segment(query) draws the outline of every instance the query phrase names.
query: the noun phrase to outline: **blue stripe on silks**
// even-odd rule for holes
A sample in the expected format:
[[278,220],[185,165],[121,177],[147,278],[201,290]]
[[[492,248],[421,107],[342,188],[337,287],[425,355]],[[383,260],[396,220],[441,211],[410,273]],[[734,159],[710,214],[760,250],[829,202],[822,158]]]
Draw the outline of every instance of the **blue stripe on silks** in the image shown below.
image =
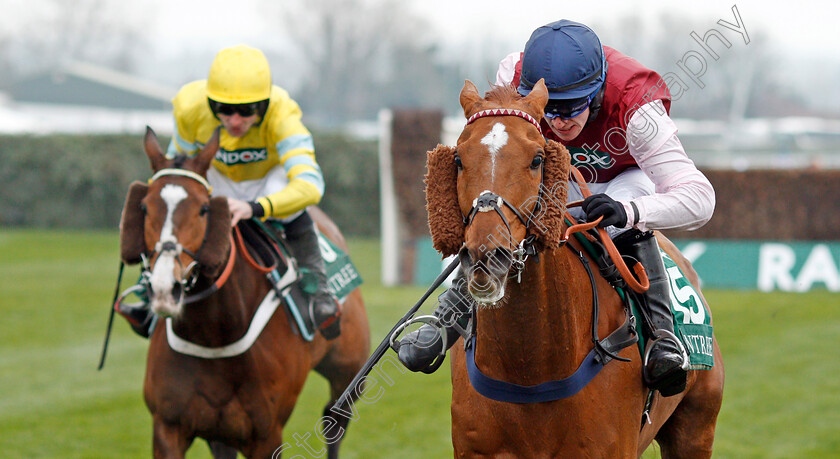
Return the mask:
[[294,167],[300,165],[307,165],[317,169],[319,168],[311,156],[307,154],[301,154],[299,155],[292,156],[285,161],[283,165],[284,168],[287,173]]
[[474,357],[476,342],[476,338],[472,337],[471,345],[466,351],[466,361],[469,378],[474,389],[483,396],[497,401],[515,403],[537,403],[557,400],[569,397],[576,394],[592,380],[604,366],[596,358],[597,354],[594,348],[586,357],[573,375],[565,379],[550,381],[541,384],[530,386],[525,386],[497,380],[484,375],[477,367]]
[[310,134],[296,134],[286,138],[276,144],[276,148],[280,157],[282,158],[284,154],[292,150],[302,148],[310,151],[314,151],[314,145],[312,137]]
[[173,133],[172,140],[170,144],[168,154],[177,154],[179,151],[172,151],[175,146],[176,141],[177,145],[181,152],[192,153],[200,148],[196,143],[192,143],[188,142],[181,137],[177,131],[177,127]]
[[323,177],[320,173],[316,173],[315,171],[306,171],[296,176],[295,179],[302,179],[314,185],[318,190],[322,197],[325,189],[325,185]]

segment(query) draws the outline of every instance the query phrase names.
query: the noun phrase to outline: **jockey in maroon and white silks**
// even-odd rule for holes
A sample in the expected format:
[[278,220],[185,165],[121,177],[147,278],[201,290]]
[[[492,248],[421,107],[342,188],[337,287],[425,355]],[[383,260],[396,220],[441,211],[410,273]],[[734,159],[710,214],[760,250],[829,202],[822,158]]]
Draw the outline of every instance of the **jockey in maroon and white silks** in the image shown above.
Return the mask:
[[[678,129],[669,117],[670,95],[666,84],[658,74],[612,48],[604,47],[593,30],[577,22],[560,20],[538,28],[532,33],[522,53],[512,53],[502,60],[497,75],[496,85],[512,85],[522,97],[528,95],[540,80],[544,81],[548,96],[541,125],[544,137],[563,143],[569,150],[573,163],[581,170],[592,194],[569,212],[577,219],[600,220],[598,226],[605,228],[623,255],[645,266],[650,284],[641,302],[650,338],[645,352],[643,380],[666,397],[682,392],[686,388],[688,360],[686,349],[674,333],[670,287],[653,230],[677,229],[686,230],[699,228],[711,218],[715,200],[712,185],[688,157],[676,135]],[[441,295],[434,314],[444,322],[440,331],[428,324],[402,338],[398,353],[400,360],[412,371],[430,371],[432,363],[444,350],[442,335],[458,339],[453,323],[469,316],[471,299],[463,287],[465,273],[459,272],[451,288]],[[580,188],[573,180],[569,187],[568,200],[573,201],[583,199]]]
[[[623,205],[628,220],[622,228],[609,227],[608,231],[615,234],[631,227],[644,231],[652,229],[671,229],[692,230],[700,227],[710,219],[714,208],[715,198],[711,184],[688,157],[676,135],[677,127],[669,116],[670,94],[663,80],[655,71],[648,69],[635,60],[609,47],[603,46],[607,68],[600,108],[594,116],[590,114],[579,134],[571,139],[563,139],[550,121],[545,119],[541,123],[545,137],[562,142],[569,149],[573,164],[580,169],[593,194],[605,193]],[[519,88],[522,65],[522,52],[508,54],[501,62],[497,74],[496,85],[512,85]],[[576,185],[570,188],[570,200],[583,199]],[[577,208],[575,217],[582,217],[582,210]]]

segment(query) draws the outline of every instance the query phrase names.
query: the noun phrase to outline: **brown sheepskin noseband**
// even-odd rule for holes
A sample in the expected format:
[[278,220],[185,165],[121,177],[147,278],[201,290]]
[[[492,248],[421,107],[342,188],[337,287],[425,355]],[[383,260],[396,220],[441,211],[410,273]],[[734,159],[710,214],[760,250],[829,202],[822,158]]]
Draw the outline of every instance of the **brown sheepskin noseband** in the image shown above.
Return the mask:
[[428,220],[434,248],[444,256],[456,255],[463,243],[465,236],[465,227],[462,214],[458,203],[457,188],[457,170],[454,158],[455,149],[439,144],[435,149],[427,153],[427,172],[424,182],[426,186],[426,205],[428,216]]
[[534,219],[533,231],[538,237],[537,242],[539,250],[558,247],[563,237],[563,220],[566,209],[570,168],[570,156],[568,151],[561,143],[551,140],[546,140],[545,153],[540,212]]
[[219,273],[225,265],[230,248],[231,240],[230,236],[231,230],[231,218],[227,198],[219,196],[210,198],[210,210],[208,216],[207,228],[204,242],[197,255],[199,264],[202,268],[205,275],[214,276]]
[[[454,161],[455,148],[439,145],[435,149],[427,153],[427,173],[425,179],[428,220],[434,248],[444,256],[456,255],[464,242],[465,226],[457,195],[457,168]],[[545,149],[545,156],[540,208],[533,221],[533,232],[538,236],[537,243],[539,249],[557,247],[563,239],[563,218],[565,211],[570,164],[570,156],[567,149],[557,142],[548,139]]]
[[120,225],[120,244],[121,258],[125,263],[130,265],[139,263],[141,260],[141,254],[147,253],[144,236],[144,225],[145,213],[141,207],[141,203],[148,191],[148,185],[138,181],[134,181],[129,187],[124,207],[122,213]]

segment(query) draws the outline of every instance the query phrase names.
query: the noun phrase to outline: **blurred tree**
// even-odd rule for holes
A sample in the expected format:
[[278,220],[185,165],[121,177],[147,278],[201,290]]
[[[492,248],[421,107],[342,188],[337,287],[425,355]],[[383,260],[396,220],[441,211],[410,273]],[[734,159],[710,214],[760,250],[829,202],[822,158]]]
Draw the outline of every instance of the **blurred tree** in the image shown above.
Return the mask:
[[[615,48],[663,75],[671,73],[679,77],[684,90],[672,85],[672,93],[675,97],[671,112],[674,117],[729,120],[735,122],[747,116],[780,116],[785,115],[772,107],[786,105],[790,114],[801,114],[805,109],[802,101],[791,97],[787,82],[782,80],[778,71],[779,56],[773,50],[773,44],[767,34],[748,23],[744,25],[750,38],[748,44],[739,33],[717,24],[717,16],[702,20],[668,13],[655,16],[626,15],[616,19],[616,27],[601,23],[592,25],[605,45]],[[713,28],[728,41],[729,47],[713,35],[708,37],[708,46],[718,55],[717,60],[691,36],[692,31],[701,39]],[[690,54],[700,55],[706,68],[696,83],[680,65],[700,69],[700,61]],[[767,102],[767,98],[785,100],[777,104]],[[725,20],[732,21],[732,17],[724,17]]]
[[150,11],[139,7],[137,3],[102,0],[77,0],[70,2],[63,0],[41,0],[33,3],[27,14],[21,14],[14,27],[0,31],[0,68],[9,71],[13,77],[32,72],[53,68],[69,61],[76,60],[103,65],[122,71],[132,71],[138,54],[148,45],[144,33],[144,18],[148,18]]
[[458,94],[448,94],[440,89],[446,85],[444,81],[451,73],[437,58],[437,45],[430,26],[423,20],[412,13],[404,3],[397,0],[294,0],[279,4],[279,14],[283,19],[295,56],[286,61],[301,63],[291,70],[303,74],[302,84],[295,96],[309,117],[321,125],[334,125],[349,119],[373,119],[380,108],[398,105],[405,106],[440,107]]

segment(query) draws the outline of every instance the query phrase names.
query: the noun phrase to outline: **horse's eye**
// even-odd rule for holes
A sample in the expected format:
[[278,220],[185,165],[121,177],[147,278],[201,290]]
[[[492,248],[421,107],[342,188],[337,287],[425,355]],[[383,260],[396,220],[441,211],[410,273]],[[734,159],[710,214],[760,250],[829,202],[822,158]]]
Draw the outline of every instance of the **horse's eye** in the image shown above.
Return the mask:
[[454,162],[457,168],[459,169],[463,169],[463,165],[460,156],[456,155],[455,154],[454,161]]
[[146,204],[142,203],[140,205],[140,209],[143,214],[146,214],[147,212],[147,208]]
[[533,159],[530,165],[531,170],[532,169],[537,169],[542,165],[543,161],[543,157],[538,155],[533,158]]
[[200,209],[199,215],[202,216],[206,215],[210,210],[210,206],[207,204],[203,205],[202,205]]

